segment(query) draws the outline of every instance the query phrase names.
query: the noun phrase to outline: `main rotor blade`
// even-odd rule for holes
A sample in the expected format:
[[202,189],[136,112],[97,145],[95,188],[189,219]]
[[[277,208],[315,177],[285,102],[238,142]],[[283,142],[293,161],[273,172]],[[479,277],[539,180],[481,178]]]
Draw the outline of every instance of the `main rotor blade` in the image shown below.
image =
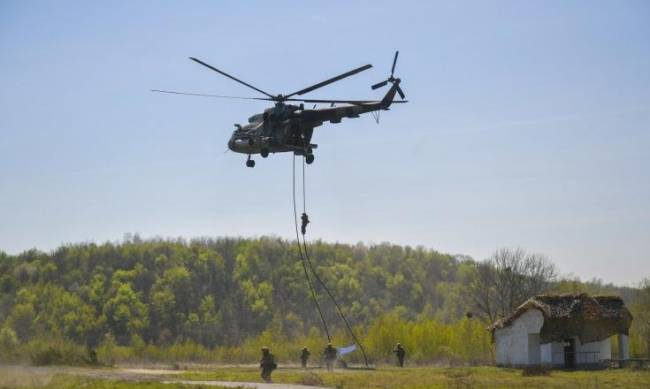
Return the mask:
[[355,69],[332,78],[296,92],[290,94],[284,97],[290,97],[296,95],[302,95],[340,80],[358,73],[366,70],[372,68],[372,65],[368,64]]
[[394,60],[392,66],[391,72],[391,76],[393,76],[396,65],[396,63],[399,53],[399,51],[396,51],[394,58]]
[[172,94],[181,95],[196,96],[201,97],[224,98],[232,99],[253,100],[273,100],[269,98],[252,97],[248,97],[232,96],[222,95],[204,94],[200,93],[180,92],[176,91],[160,90],[153,89],[150,91],[155,92]]
[[[311,103],[331,103],[350,104],[357,105],[377,103],[381,103],[381,101],[375,100],[341,100],[319,99],[297,99],[289,98],[284,101],[291,101]],[[393,103],[404,103],[408,101],[393,101]]]
[[291,101],[311,103],[339,103],[343,104],[344,103],[353,104],[376,103],[380,101],[370,100],[341,100],[319,99],[296,99],[290,98],[285,100],[286,101]]
[[257,91],[275,100],[274,96],[251,85],[230,75],[200,60],[193,57],[190,57],[190,59],[204,66],[225,76],[252,89]]

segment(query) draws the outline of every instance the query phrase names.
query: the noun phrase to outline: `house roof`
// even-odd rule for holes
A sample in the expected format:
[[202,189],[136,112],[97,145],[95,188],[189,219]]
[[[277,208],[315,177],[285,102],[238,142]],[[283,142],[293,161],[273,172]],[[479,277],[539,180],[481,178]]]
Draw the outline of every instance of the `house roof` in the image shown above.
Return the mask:
[[509,326],[518,318],[530,309],[537,309],[543,314],[544,323],[540,332],[540,342],[545,343],[556,341],[562,341],[567,338],[577,336],[582,343],[604,340],[615,334],[628,334],[632,319],[631,314],[620,297],[614,296],[590,296],[583,293],[580,294],[540,295],[531,298],[518,307],[511,315],[497,321],[487,329],[493,332]]

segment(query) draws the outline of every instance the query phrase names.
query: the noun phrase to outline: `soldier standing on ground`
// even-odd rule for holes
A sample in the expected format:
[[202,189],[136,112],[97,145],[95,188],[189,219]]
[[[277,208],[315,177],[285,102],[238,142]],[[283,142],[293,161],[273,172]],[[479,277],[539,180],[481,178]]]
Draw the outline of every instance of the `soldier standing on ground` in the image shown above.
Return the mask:
[[396,354],[398,361],[398,366],[403,368],[404,364],[405,355],[406,353],[404,347],[398,342],[395,349],[392,351]]
[[302,349],[300,357],[302,368],[306,368],[307,366],[307,362],[310,356],[310,352],[306,346]]
[[277,367],[274,356],[269,350],[268,347],[262,347],[261,352],[262,350],[262,358],[260,361],[261,377],[264,381],[268,383],[272,382],[271,378],[271,374]]
[[324,350],[323,352],[323,356],[325,360],[326,364],[328,370],[331,371],[333,370],[334,362],[336,361],[337,357],[337,352],[330,342]]

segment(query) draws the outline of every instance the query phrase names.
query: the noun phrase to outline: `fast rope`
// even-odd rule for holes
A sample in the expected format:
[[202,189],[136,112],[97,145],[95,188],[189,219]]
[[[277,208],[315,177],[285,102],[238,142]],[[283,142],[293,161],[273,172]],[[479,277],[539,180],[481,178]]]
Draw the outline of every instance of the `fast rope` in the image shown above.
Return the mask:
[[[318,275],[311,261],[306,244],[305,236],[306,232],[306,226],[309,222],[306,211],[306,200],[305,161],[303,156],[302,166],[303,204],[302,225],[301,229],[302,235],[302,249],[300,249],[301,243],[298,233],[297,216],[295,196],[295,154],[293,160],[293,194],[294,216],[295,228],[299,247],[304,268],[304,262],[306,261],[314,277],[325,291],[335,306],[339,315],[345,324],[351,336],[362,352],[366,367],[369,367],[367,356],[364,347],[358,339],[334,296],[326,285]],[[321,311],[316,299],[314,289],[305,267],[304,270],[311,289],[313,297],[326,330],[329,342],[331,340],[327,327]],[[303,250],[304,252],[304,258],[302,258]]]
[[[331,342],[331,339],[327,324],[322,313],[320,306],[318,302],[315,290],[308,272],[305,257],[303,253],[299,238],[297,216],[295,189],[295,154],[293,160],[293,189],[292,193],[294,214],[294,218],[295,230],[301,261],[306,279],[309,286],[313,302],[316,307],[322,322],[325,332],[327,336],[328,342]],[[304,206],[304,193],[303,191],[303,208]],[[303,184],[304,182],[304,168],[303,170]],[[303,187],[304,190],[304,184]]]

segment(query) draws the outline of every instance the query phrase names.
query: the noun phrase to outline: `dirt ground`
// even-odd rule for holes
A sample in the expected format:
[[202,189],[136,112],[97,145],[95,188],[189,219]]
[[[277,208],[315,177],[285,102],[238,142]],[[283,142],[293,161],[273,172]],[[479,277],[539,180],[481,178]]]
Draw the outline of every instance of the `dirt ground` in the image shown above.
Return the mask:
[[165,368],[165,366],[143,367],[90,368],[78,367],[52,366],[41,367],[12,365],[0,365],[0,387],[16,388],[25,387],[36,387],[48,385],[55,374],[65,374],[83,376],[107,380],[129,381],[133,382],[142,381],[157,381],[163,383],[179,383],[189,385],[196,385],[258,389],[323,389],[321,387],[291,384],[270,384],[255,382],[235,382],[204,380],[200,381],[175,379],[174,376],[184,373],[186,371]]

